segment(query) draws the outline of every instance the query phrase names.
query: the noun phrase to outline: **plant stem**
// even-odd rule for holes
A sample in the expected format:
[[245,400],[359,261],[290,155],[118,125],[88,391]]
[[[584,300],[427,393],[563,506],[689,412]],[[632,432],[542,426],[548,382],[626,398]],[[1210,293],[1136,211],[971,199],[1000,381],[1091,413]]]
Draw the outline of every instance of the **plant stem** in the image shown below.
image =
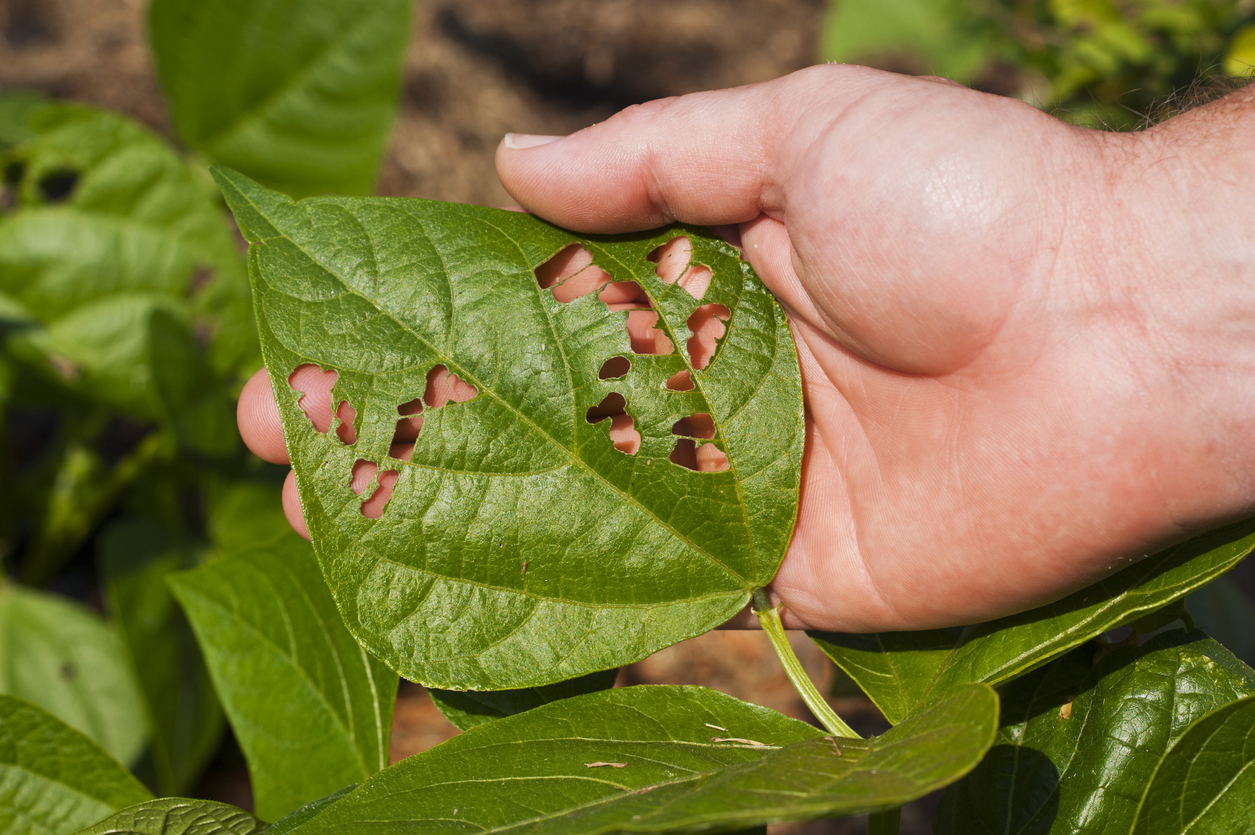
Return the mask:
[[824,727],[834,735],[847,738],[861,738],[831,708],[810,679],[789,643],[779,615],[779,607],[772,607],[764,589],[756,589],[753,594],[753,608],[764,631],[768,636],[775,651],[791,681],[807,706]]
[[869,814],[867,830],[868,835],[898,835],[901,807],[895,809]]

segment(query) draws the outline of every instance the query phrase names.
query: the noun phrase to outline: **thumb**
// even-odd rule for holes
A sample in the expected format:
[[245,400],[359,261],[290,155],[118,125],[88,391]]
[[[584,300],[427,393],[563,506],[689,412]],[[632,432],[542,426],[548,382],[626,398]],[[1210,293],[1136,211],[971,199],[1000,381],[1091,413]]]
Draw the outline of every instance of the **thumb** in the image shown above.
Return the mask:
[[498,174],[507,191],[527,209],[558,225],[593,233],[636,231],[679,221],[708,226],[747,222],[761,214],[782,217],[787,183],[802,149],[844,105],[857,100],[868,87],[893,76],[859,67],[824,64],[769,82],[728,90],[691,94],[630,107],[605,121],[563,138],[508,134],[495,154]]

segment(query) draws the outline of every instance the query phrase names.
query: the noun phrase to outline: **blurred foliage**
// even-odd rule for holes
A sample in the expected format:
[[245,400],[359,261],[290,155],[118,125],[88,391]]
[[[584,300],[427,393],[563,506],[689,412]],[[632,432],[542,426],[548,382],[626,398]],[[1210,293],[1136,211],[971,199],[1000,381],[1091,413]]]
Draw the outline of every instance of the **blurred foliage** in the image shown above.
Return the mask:
[[822,51],[826,60],[862,63],[896,71],[942,75],[990,92],[1017,96],[1076,124],[1129,130],[1145,124],[1173,97],[1198,88],[1224,87],[1251,75],[1255,59],[1255,0],[908,0],[834,0],[825,27]]

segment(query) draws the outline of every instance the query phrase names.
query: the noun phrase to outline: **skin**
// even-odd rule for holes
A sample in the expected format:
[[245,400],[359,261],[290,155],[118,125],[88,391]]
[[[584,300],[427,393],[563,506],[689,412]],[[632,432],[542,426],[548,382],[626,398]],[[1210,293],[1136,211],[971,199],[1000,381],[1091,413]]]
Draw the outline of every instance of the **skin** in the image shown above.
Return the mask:
[[[772,589],[788,626],[850,631],[913,629],[983,621],[1057,599],[1175,541],[1255,511],[1255,291],[1255,227],[1249,220],[1255,165],[1255,89],[1250,88],[1137,134],[1109,134],[1071,127],[1025,104],[934,79],[904,77],[852,66],[826,64],[759,85],[650,102],[558,141],[508,136],[496,153],[500,180],[522,207],[560,225],[588,232],[621,232],[683,222],[732,227],[749,262],[788,310],[801,361],[809,425],[796,533]],[[276,409],[262,372],[245,387],[239,406],[240,433],[253,451],[268,461],[287,463]],[[294,528],[304,529],[291,478],[284,497]]]

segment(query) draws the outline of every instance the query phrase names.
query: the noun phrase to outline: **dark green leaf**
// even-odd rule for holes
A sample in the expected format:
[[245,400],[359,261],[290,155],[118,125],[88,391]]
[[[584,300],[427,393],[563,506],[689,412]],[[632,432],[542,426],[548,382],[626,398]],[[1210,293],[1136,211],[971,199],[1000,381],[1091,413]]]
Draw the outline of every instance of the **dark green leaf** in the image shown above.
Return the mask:
[[858,635],[813,632],[811,637],[870,696],[891,722],[899,722],[922,704],[968,682],[983,682],[995,685],[1006,682],[1107,631],[1160,608],[1215,579],[1246,557],[1255,546],[1255,520],[1248,520],[1206,534],[1146,558],[1100,582],[1056,602],[1019,614],[960,630]]
[[[146,420],[196,407],[198,399],[170,386],[178,380],[204,374],[199,357],[189,366],[202,338],[210,338],[209,364],[219,375],[253,369],[257,350],[242,263],[213,193],[159,137],[119,115],[80,107],[59,106],[40,109],[32,121],[37,134],[8,153],[9,168],[20,173],[17,188],[22,207],[0,221],[0,293],[9,319],[23,324],[14,336],[18,352],[43,358],[47,375]],[[146,332],[153,320],[165,333]]]
[[618,669],[590,673],[582,677],[541,687],[499,691],[455,691],[432,689],[429,693],[435,705],[450,722],[461,730],[533,709],[552,702],[578,695],[608,689],[614,686]]
[[308,544],[291,533],[286,541],[259,550],[221,558],[191,571],[171,575],[169,582],[188,615],[207,660],[219,696],[249,764],[257,814],[273,820],[346,785],[361,782],[387,765],[392,711],[398,678],[360,648],[342,624]]
[[[310,199],[297,204],[232,172],[214,171],[247,238],[260,330],[304,509],[323,570],[349,627],[370,650],[408,678],[445,689],[512,689],[542,685],[630,662],[728,620],[776,573],[795,519],[804,429],[796,351],[783,312],[733,248],[697,229],[679,228],[615,237],[586,237],[560,230],[526,214],[408,199]],[[627,311],[610,312],[594,292],[564,303],[539,285],[534,269],[576,242],[623,288],[639,285],[672,349],[661,355],[632,352],[626,329]],[[354,445],[313,429],[287,379],[294,369],[310,362],[338,373],[332,397],[356,410]],[[427,409],[412,459],[391,448],[401,406],[424,396],[429,375],[443,367],[477,388],[473,399]],[[664,283],[648,255],[681,235],[692,241],[693,261],[714,273],[700,301],[679,283]],[[686,348],[701,303],[724,306],[730,318],[708,367],[694,368]],[[349,485],[357,460],[400,474],[381,519],[366,518],[361,497]],[[618,394],[642,439],[636,454],[619,451],[592,410],[613,400]],[[701,442],[676,436],[703,434],[679,421],[702,414],[713,437],[695,451],[726,455],[731,469],[702,473],[668,460]],[[600,373],[614,356],[630,361],[630,371]],[[688,392],[667,388],[669,379],[691,374]]]
[[1194,723],[1160,763],[1137,810],[1137,817],[1131,831],[1132,835],[1178,835],[1184,833],[1207,833],[1240,835],[1255,831],[1255,697],[1248,697],[1217,710]]
[[1093,665],[1095,645],[1089,644],[1007,686],[1002,694],[1002,725],[992,751],[973,772],[947,790],[937,814],[938,835],[1077,833],[1081,835],[1124,835],[1132,824],[1138,803],[1160,759],[1194,721],[1218,707],[1255,692],[1255,673],[1202,633],[1178,630],[1161,634],[1141,647],[1118,648]]
[[233,166],[272,186],[301,196],[332,191],[363,195],[371,190],[398,103],[400,69],[410,30],[411,0],[155,0],[150,9],[150,28],[158,69],[171,105],[174,120],[187,144],[215,162]]
[[104,595],[118,625],[141,690],[149,720],[152,758],[161,794],[180,795],[189,791],[221,739],[223,716],[201,654],[187,622],[164,580],[169,573],[198,565],[203,550],[162,527],[144,519],[136,518],[110,525],[98,540],[97,551]]
[[40,592],[0,585],[0,693],[31,701],[83,733],[124,764],[132,764],[144,748],[147,730],[141,697],[118,638],[93,612],[68,600]]
[[95,743],[38,707],[10,696],[0,696],[0,829],[6,835],[66,835],[118,809],[144,801],[151,796],[143,786]]
[[834,740],[811,726],[716,692],[694,687],[631,687],[578,696],[473,728],[438,747],[400,762],[290,832],[302,835],[350,832],[367,824],[376,831],[424,831],[453,823],[464,829],[581,835],[588,833],[729,831],[771,822],[863,813],[897,806],[956,779],[979,762],[997,730],[997,698],[989,687],[973,684],[874,740]]
[[161,798],[130,807],[80,831],[77,835],[261,835],[266,825],[239,808],[218,802],[175,798]]
[[356,789],[358,785],[349,785],[333,793],[294,810],[273,823],[266,831],[267,835],[286,835],[294,830],[307,823],[331,805]]

